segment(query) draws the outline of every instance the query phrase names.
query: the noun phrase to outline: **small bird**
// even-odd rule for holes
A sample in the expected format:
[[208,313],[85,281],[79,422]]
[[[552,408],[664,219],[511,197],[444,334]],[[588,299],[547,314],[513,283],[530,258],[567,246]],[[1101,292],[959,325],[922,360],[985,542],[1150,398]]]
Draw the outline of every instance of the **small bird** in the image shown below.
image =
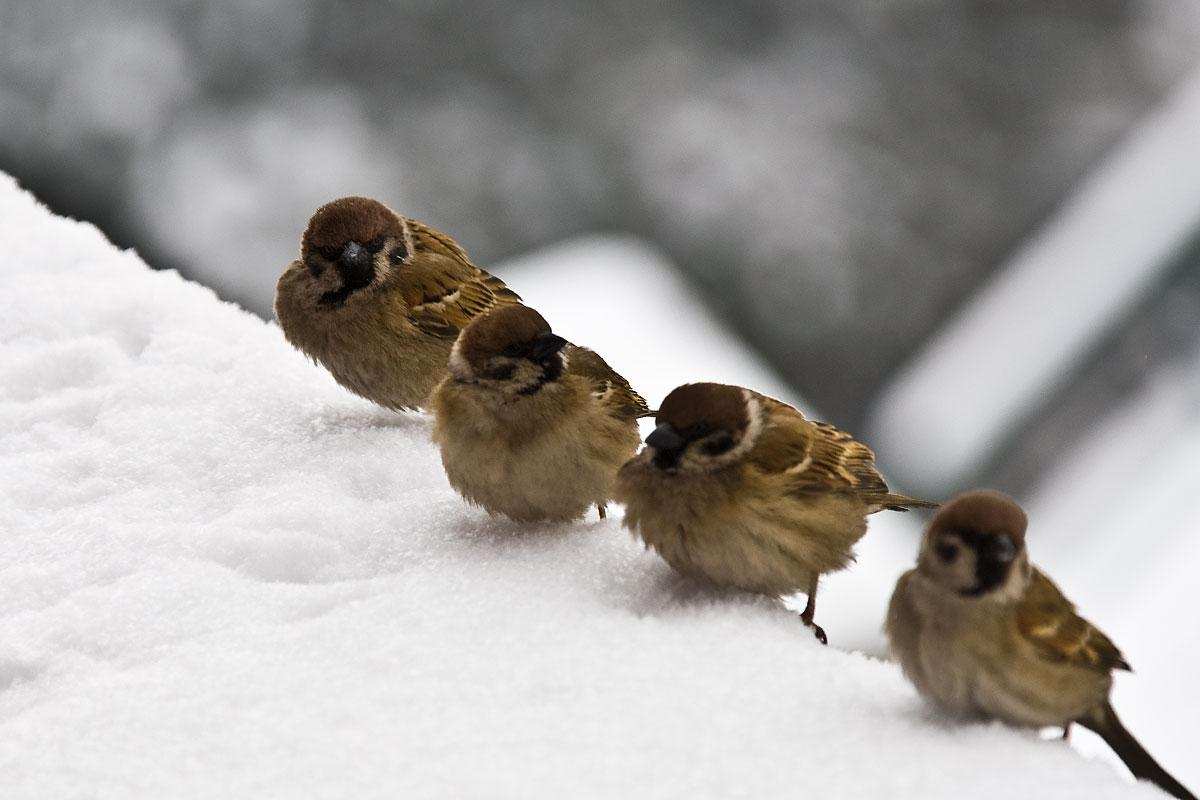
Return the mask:
[[777,597],[805,591],[809,597],[801,618],[823,644],[828,641],[824,630],[813,621],[819,576],[846,567],[853,558],[852,546],[866,533],[866,516],[883,509],[903,510],[937,505],[892,493],[875,468],[873,451],[833,425],[810,421],[790,405],[741,387],[712,383],[694,383],[677,387],[663,400],[644,450],[620,469],[615,498],[627,507],[623,523],[678,571],[721,585]]
[[640,440],[636,419],[650,415],[645,402],[598,354],[556,335],[541,314],[524,305],[500,307],[474,320],[462,332],[449,355],[449,374],[435,389],[431,403],[435,416],[434,434],[450,484],[468,501],[518,521],[564,521],[580,518],[593,503],[603,518],[619,466],[636,452]]
[[998,719],[1021,727],[1063,727],[1065,739],[1075,721],[1100,735],[1138,778],[1148,779],[1176,798],[1195,800],[1195,796],[1166,772],[1124,727],[1109,702],[1113,670],[1131,670],[1122,653],[1106,635],[1077,614],[1074,606],[1048,577],[1030,563],[1025,546],[1026,515],[1011,498],[994,491],[972,491],[956,497],[935,515],[921,543],[917,567],[900,577],[889,606],[886,628],[893,655],[920,694],[952,713]]
[[445,374],[448,356],[456,336],[473,318],[494,307],[519,303],[521,299],[500,280],[472,264],[464,250],[448,235],[396,213],[374,199],[347,196],[324,205],[314,213],[302,237],[300,258],[286,268],[276,285],[275,312],[287,341],[325,367],[343,387],[393,411],[425,407],[431,390]]

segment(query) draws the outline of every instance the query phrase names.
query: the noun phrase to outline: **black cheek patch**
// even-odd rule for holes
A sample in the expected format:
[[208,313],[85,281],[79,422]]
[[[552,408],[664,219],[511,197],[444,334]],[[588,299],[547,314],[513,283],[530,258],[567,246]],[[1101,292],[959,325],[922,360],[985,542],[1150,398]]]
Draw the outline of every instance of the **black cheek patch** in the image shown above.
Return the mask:
[[949,563],[955,560],[959,553],[959,546],[950,542],[939,542],[934,548],[935,553],[941,561]]
[[543,378],[545,382],[556,380],[561,376],[563,369],[563,359],[557,353],[546,362],[542,362],[543,372]]
[[722,434],[706,442],[702,446],[702,451],[709,456],[717,456],[725,453],[732,449],[734,445],[733,437],[727,433]]
[[396,245],[389,255],[389,260],[392,265],[397,266],[401,265],[408,258],[408,252],[403,239],[397,240]]

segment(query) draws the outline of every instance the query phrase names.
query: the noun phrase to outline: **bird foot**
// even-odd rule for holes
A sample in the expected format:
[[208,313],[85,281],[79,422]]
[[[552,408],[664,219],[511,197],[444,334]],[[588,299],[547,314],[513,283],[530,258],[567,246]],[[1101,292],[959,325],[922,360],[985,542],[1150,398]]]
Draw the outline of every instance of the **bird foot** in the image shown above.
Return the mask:
[[805,619],[802,617],[804,624],[811,629],[814,635],[821,644],[826,645],[828,644],[827,636],[823,628],[810,619]]

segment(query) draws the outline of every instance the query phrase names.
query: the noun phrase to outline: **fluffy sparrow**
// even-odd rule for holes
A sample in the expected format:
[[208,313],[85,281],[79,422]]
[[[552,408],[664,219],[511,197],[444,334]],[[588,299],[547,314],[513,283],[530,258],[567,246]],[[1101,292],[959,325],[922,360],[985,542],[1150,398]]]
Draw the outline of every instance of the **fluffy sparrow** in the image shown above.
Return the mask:
[[598,354],[558,337],[538,311],[515,304],[496,309],[471,322],[461,333],[449,357],[449,374],[434,391],[431,406],[435,414],[434,434],[449,481],[468,501],[518,521],[578,519],[594,504],[603,518],[618,467],[636,452],[639,440],[636,418],[649,415],[645,401]]
[[399,215],[377,201],[360,197],[345,197],[326,204],[314,213],[302,237],[300,259],[289,265],[278,280],[274,310],[287,340],[327,369],[346,388],[385,407],[399,410],[425,406],[430,392],[446,372],[447,359],[456,336],[471,319],[496,306],[519,303],[520,298],[495,277],[475,266],[454,239],[417,221]]
[[646,448],[619,470],[615,498],[626,506],[624,524],[681,573],[701,577],[716,584],[774,596],[806,591],[809,599],[801,618],[824,644],[826,634],[813,620],[820,575],[846,567],[853,558],[852,546],[866,533],[866,515],[886,508],[895,510],[936,505],[892,493],[875,468],[873,451],[832,425],[810,421],[791,406],[744,388],[712,383],[680,385],[667,396],[657,413],[657,427],[646,439]]
[[952,713],[998,719],[1018,726],[1039,727],[1062,726],[1065,734],[1075,721],[1099,734],[1138,778],[1148,779],[1176,797],[1196,800],[1192,794],[1167,773],[1123,726],[1109,702],[1113,671],[1131,669],[1110,638],[1077,614],[1074,606],[1048,577],[1030,563],[1025,547],[1026,515],[1014,501],[998,492],[978,491],[962,494],[939,510],[923,539],[916,568],[901,576],[890,603],[886,627],[894,657],[921,694]]

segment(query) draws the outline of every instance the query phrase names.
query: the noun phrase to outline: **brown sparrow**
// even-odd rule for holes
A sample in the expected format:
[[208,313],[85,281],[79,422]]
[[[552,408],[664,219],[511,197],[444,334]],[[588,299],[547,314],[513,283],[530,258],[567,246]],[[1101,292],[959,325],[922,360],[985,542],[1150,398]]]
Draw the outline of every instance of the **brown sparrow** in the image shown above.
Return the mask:
[[471,322],[461,333],[449,357],[449,374],[434,391],[431,404],[435,417],[434,434],[450,484],[468,501],[518,521],[578,519],[594,504],[603,518],[618,467],[636,452],[639,440],[636,418],[649,415],[645,401],[598,354],[556,336],[538,311],[513,304],[496,309]]
[[1075,721],[1099,734],[1138,778],[1149,780],[1177,798],[1196,798],[1162,768],[1124,727],[1109,702],[1113,671],[1131,669],[1119,650],[1105,634],[1077,614],[1074,606],[1048,577],[1029,562],[1025,546],[1026,515],[1009,497],[992,491],[974,491],[959,496],[942,508],[931,523],[920,548],[917,567],[900,577],[889,607],[886,628],[893,654],[920,694],[951,713],[999,719],[1014,725],[1032,727],[1063,726],[1065,736]]
[[681,385],[667,396],[657,413],[657,427],[646,439],[646,448],[619,470],[615,498],[626,506],[624,524],[681,573],[701,577],[716,584],[774,596],[806,591],[809,599],[801,618],[824,644],[826,634],[813,620],[818,581],[822,574],[846,567],[853,558],[852,546],[866,533],[866,515],[882,510],[936,505],[892,493],[876,469],[871,449],[829,424],[810,421],[789,405],[741,387],[711,383]]
[[519,303],[520,298],[495,277],[475,266],[454,239],[417,221],[399,215],[374,199],[348,196],[326,204],[314,213],[302,237],[300,259],[289,265],[278,280],[274,310],[287,340],[327,369],[342,386],[385,407],[398,410],[425,406],[432,387],[445,375],[447,359],[457,334],[476,316],[496,306]]

